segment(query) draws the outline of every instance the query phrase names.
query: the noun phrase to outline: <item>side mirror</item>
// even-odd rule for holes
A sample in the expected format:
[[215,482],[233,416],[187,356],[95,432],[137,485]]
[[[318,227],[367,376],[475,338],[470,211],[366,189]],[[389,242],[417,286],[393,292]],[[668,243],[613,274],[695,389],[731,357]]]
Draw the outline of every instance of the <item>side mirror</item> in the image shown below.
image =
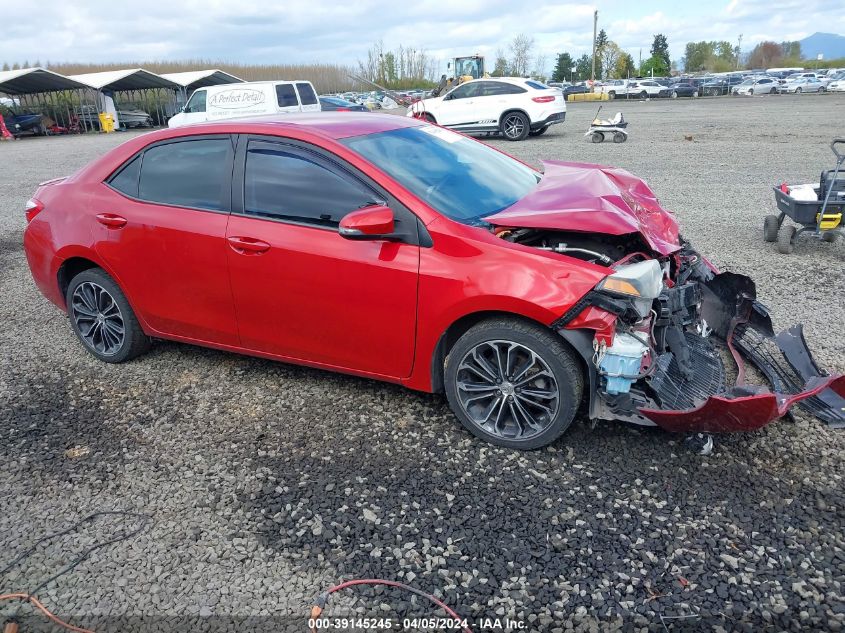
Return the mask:
[[393,211],[389,207],[382,205],[373,205],[349,213],[342,218],[339,224],[339,234],[346,239],[357,240],[380,240],[389,239],[395,229],[395,223]]

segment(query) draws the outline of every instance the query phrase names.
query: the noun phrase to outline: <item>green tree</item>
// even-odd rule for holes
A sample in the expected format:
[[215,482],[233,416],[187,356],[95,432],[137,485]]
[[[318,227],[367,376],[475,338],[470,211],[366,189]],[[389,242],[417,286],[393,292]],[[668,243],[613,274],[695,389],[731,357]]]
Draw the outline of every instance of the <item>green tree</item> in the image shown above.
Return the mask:
[[653,43],[650,50],[652,58],[658,58],[662,63],[662,67],[666,68],[667,74],[671,65],[671,61],[669,53],[668,41],[665,35],[661,34],[654,35]]
[[552,80],[558,82],[566,81],[564,80],[572,74],[571,70],[574,65],[574,61],[568,52],[558,54],[555,68],[552,74]]
[[504,52],[502,49],[498,49],[496,53],[494,68],[492,72],[492,76],[501,77],[509,75],[508,68],[508,61]]
[[598,50],[608,43],[609,39],[604,29],[601,29],[598,34],[596,40],[596,49]]
[[715,42],[700,41],[700,42],[688,42],[685,49],[684,67],[687,72],[694,72],[703,70],[707,70],[707,66],[711,64],[714,56]]
[[598,58],[602,70],[601,77],[606,79],[615,71],[617,63],[623,52],[617,44],[612,41],[608,41],[603,45],[598,54]]
[[576,71],[576,75],[575,79],[583,81],[589,79],[591,75],[592,57],[585,53],[575,61]]
[[384,68],[384,75],[387,82],[394,82],[398,80],[396,58],[393,52],[386,52],[383,60]]
[[601,29],[596,36],[595,48],[596,58],[595,70],[597,79],[603,76],[602,57],[603,49],[607,46],[609,39],[604,29]]
[[633,59],[631,55],[625,52],[623,52],[618,58],[614,74],[616,78],[627,78],[636,74],[636,67]]
[[798,61],[802,59],[802,54],[800,42],[796,41],[785,41],[781,43],[783,57],[786,59]]
[[10,69],[9,64],[6,62],[5,61],[2,67],[2,71],[9,71]]
[[670,70],[670,66],[666,63],[664,59],[658,56],[652,56],[643,62],[639,70],[639,74],[642,76],[649,76],[664,77],[669,75]]

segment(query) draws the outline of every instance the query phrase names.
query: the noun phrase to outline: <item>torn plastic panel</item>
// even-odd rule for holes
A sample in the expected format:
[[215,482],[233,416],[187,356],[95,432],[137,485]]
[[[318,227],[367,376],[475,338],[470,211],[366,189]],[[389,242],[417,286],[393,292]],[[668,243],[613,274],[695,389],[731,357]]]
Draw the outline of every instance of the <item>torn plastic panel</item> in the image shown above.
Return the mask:
[[[667,280],[649,318],[636,320],[634,306],[619,297],[602,296],[600,290],[590,293],[553,325],[572,343],[574,329],[590,322],[607,323],[598,314],[602,312],[617,319],[617,332],[628,332],[648,342],[652,352],[644,357],[637,374],[616,356],[610,364],[604,360],[608,351],[613,351],[612,342],[594,337],[590,356],[586,358],[583,341],[577,347],[589,368],[592,391],[590,414],[592,418],[625,420],[678,432],[726,432],[756,429],[782,416],[795,404],[834,427],[845,427],[845,378],[827,375],[813,360],[799,325],[775,336],[768,310],[756,300],[756,287],[750,278],[730,272],[718,273],[713,266],[686,247],[675,262],[675,274]],[[745,384],[745,358],[758,368],[770,381],[775,391]],[[730,349],[737,366],[737,382],[727,387],[725,366],[715,340]],[[609,371],[624,365],[630,381],[627,390],[620,387],[620,371]],[[592,310],[590,320],[581,319],[586,308]]]

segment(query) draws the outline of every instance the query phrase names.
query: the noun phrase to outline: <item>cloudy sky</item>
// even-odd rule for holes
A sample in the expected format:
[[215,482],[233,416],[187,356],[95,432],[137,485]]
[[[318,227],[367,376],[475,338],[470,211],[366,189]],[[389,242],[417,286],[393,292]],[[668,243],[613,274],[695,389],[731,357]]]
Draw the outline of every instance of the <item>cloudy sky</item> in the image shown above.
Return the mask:
[[551,69],[555,53],[567,51],[576,56],[591,48],[593,10],[599,10],[599,26],[637,61],[640,49],[645,59],[655,32],[667,35],[673,60],[681,58],[686,41],[726,39],[734,43],[742,33],[744,50],[765,39],[778,41],[800,39],[817,31],[845,34],[845,2],[841,0],[742,0],[662,1],[598,0],[594,3],[568,3],[540,0],[529,3],[510,0],[252,0],[148,0],[129,2],[39,0],[37,11],[27,2],[5,3],[0,31],[0,64],[28,61],[118,62],[136,60],[201,59],[249,63],[322,62],[353,63],[364,56],[371,43],[381,39],[388,50],[402,45],[423,48],[444,61],[457,54],[483,53],[491,56],[520,32],[535,36],[536,52],[546,57],[546,68]]

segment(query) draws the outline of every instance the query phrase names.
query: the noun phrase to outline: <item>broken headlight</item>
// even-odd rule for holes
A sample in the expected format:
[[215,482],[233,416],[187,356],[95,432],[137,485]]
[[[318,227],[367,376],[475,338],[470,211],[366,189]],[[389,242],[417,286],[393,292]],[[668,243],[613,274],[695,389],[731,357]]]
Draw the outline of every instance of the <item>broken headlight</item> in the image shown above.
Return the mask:
[[653,301],[659,297],[663,288],[663,273],[658,260],[651,259],[618,267],[614,273],[600,282],[596,289],[602,292],[632,299],[640,316],[644,317],[648,315],[651,309]]

